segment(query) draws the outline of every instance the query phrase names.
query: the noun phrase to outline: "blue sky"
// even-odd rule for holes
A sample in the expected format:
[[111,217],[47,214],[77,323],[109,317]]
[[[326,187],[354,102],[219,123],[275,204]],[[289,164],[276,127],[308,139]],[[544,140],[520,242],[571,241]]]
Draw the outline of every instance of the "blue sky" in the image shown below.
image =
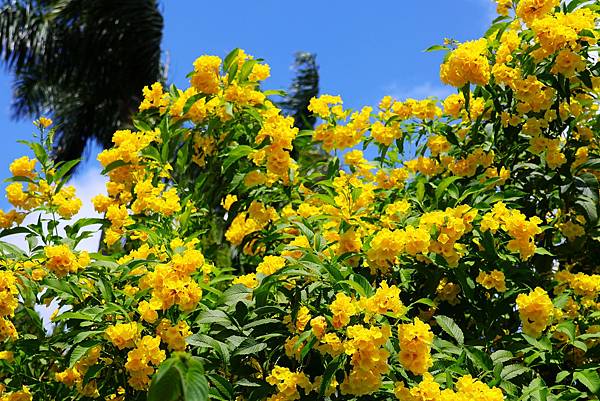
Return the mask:
[[[362,1],[320,0],[287,1],[277,0],[231,1],[162,0],[161,7],[165,20],[163,43],[163,54],[169,65],[169,81],[181,87],[187,84],[185,76],[191,69],[195,58],[203,54],[226,55],[232,48],[239,47],[271,64],[271,77],[265,83],[266,89],[287,89],[292,77],[290,69],[295,51],[307,51],[316,53],[320,68],[321,92],[342,96],[345,106],[355,108],[365,105],[375,105],[382,96],[391,95],[401,99],[408,97],[423,98],[431,95],[443,97],[453,91],[439,82],[439,65],[443,56],[440,52],[426,53],[422,51],[431,45],[441,43],[446,36],[461,41],[480,38],[494,17],[494,2],[490,0],[395,0],[366,2]],[[3,68],[0,72],[0,129],[2,133],[3,150],[0,154],[0,180],[9,176],[8,165],[13,159],[26,153],[26,147],[15,142],[19,139],[30,139],[34,129],[30,121],[14,122],[10,117],[11,89],[12,77]],[[85,202],[90,196],[103,190],[95,155],[88,151],[88,160],[73,181]],[[0,194],[0,208],[6,210],[9,206],[4,196]]]

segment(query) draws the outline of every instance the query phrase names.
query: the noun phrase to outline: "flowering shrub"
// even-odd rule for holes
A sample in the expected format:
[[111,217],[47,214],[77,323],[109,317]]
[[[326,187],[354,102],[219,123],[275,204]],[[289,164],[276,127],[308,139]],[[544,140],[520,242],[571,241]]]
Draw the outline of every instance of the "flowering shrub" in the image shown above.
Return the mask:
[[[443,101],[383,98],[377,109],[345,110],[341,97],[326,95],[311,100],[309,109],[321,119],[314,131],[298,131],[268,97],[277,92],[260,91],[260,82],[269,77],[269,66],[237,49],[224,58],[203,55],[195,61],[187,90],[155,84],[147,88],[132,130],[117,131],[113,147],[97,155],[109,182],[92,203],[105,218],[60,222],[75,215],[82,204],[66,181],[75,163],[54,163],[51,157],[52,121],[39,119],[40,140],[28,143],[36,157],[14,160],[6,196],[15,209],[0,213],[1,238],[21,233],[27,240],[26,250],[0,241],[2,255],[0,275],[1,400],[68,400],[95,398],[110,400],[307,400],[398,399],[404,401],[447,400],[598,400],[600,356],[599,193],[600,67],[597,54],[599,6],[592,1],[524,0],[517,2],[499,0],[499,17],[482,40],[437,46],[449,52],[440,72],[442,81],[459,89]],[[88,253],[79,244],[99,226],[104,230],[102,252]],[[52,326],[45,326],[33,307],[40,304],[53,305]],[[23,219],[32,212],[38,217],[26,225]],[[320,146],[332,155],[322,153],[308,151]],[[377,154],[368,161],[363,150]]]

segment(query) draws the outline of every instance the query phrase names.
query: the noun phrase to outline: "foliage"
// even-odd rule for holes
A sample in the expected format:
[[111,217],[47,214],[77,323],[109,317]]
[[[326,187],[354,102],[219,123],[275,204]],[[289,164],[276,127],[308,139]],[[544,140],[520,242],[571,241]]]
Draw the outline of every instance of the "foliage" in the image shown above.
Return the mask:
[[[0,318],[3,400],[102,398],[112,400],[174,399],[261,400],[355,399],[446,400],[580,400],[599,399],[600,278],[597,262],[600,160],[598,150],[600,67],[595,53],[599,7],[592,2],[523,0],[516,4],[499,0],[500,16],[482,40],[459,44],[451,41],[437,47],[450,50],[440,70],[443,82],[461,86],[439,106],[435,99],[382,99],[376,112],[369,106],[358,111],[344,110],[340,96],[323,95],[310,101],[309,110],[321,120],[314,131],[299,131],[258,86],[270,73],[267,65],[237,49],[224,58],[203,55],[195,61],[188,90],[155,84],[145,89],[134,131],[116,131],[112,147],[97,156],[108,178],[107,193],[94,198],[94,205],[106,218],[70,221],[61,234],[61,222],[72,217],[82,205],[66,182],[73,163],[54,163],[49,157],[53,133],[51,121],[39,119],[40,141],[28,143],[37,159],[21,158],[13,162],[7,196],[16,209],[0,214],[1,236],[26,235],[27,250],[1,241]],[[335,154],[311,166],[293,158],[293,150],[305,136]],[[99,223],[106,230],[104,253],[88,253],[77,246]],[[48,334],[33,307],[47,303],[56,308]],[[375,149],[376,157],[368,162],[360,149]],[[416,159],[404,160],[407,148],[416,151]]]

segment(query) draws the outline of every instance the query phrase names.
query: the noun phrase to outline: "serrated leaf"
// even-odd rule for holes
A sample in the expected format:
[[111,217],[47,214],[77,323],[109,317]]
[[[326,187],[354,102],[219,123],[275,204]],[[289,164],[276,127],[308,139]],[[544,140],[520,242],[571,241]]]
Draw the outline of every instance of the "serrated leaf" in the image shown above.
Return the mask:
[[459,345],[464,344],[464,335],[462,331],[459,327],[454,321],[454,320],[446,316],[435,316],[436,321],[441,328],[453,338],[456,340]]

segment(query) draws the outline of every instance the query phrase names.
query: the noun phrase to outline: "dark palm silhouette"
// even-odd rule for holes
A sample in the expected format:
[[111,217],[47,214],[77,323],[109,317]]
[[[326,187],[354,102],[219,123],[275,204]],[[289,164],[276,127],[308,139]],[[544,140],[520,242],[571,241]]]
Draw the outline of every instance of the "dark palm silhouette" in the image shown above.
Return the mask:
[[110,146],[113,131],[127,126],[141,99],[142,87],[162,79],[161,50],[163,19],[156,0],[14,0],[2,2],[0,8],[0,56],[8,68],[15,73],[13,104],[13,113],[16,118],[33,118],[50,111],[56,125],[55,157],[60,160],[79,159],[90,140],[95,140],[103,147]]
[[[318,96],[319,92],[319,76],[318,67],[315,54],[306,52],[296,52],[293,67],[295,75],[287,94],[278,104],[281,107],[285,114],[294,118],[294,125],[301,130],[310,130],[314,129],[316,119],[308,109],[308,106],[311,98]],[[327,161],[330,155],[326,152],[318,145],[312,144],[310,136],[301,135],[295,140],[292,154],[293,158],[300,161],[300,165],[309,167],[309,171],[315,168],[322,170],[325,165],[321,162]]]
[[293,80],[287,95],[279,104],[286,114],[294,117],[295,124],[300,130],[313,129],[316,121],[315,117],[308,110],[308,106],[311,98],[317,96],[319,92],[319,78],[318,67],[315,54],[306,52],[296,52],[293,67],[296,75]]

